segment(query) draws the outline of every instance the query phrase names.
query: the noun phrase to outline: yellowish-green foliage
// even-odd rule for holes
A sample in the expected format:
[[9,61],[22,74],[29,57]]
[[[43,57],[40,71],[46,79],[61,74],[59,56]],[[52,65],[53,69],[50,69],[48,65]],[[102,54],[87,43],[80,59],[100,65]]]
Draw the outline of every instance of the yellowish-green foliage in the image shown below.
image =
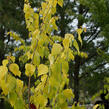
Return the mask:
[[[27,87],[24,83],[26,82],[21,80],[20,81],[21,73],[19,66],[15,63],[15,57],[11,56],[8,56],[6,60],[5,58],[2,62],[3,66],[0,66],[0,86],[3,92],[2,91],[2,96],[6,97],[11,105],[14,109],[28,109],[29,107],[29,103],[33,103],[37,108],[38,109],[50,109],[47,105],[49,99],[51,108],[54,109],[69,109],[68,105],[67,100],[71,100],[74,96],[71,89],[64,89],[65,84],[69,84],[68,74],[69,66],[69,62],[74,60],[74,54],[76,53],[81,56],[87,58],[87,54],[79,51],[79,46],[77,42],[72,34],[65,34],[65,38],[62,38],[58,36],[51,35],[52,31],[54,30],[58,30],[58,28],[55,23],[55,22],[58,18],[54,15],[56,11],[56,6],[57,4],[61,6],[61,8],[63,4],[63,0],[44,0],[46,1],[42,3],[40,10],[39,8],[39,13],[35,13],[33,9],[31,7],[28,1],[29,0],[26,0],[26,2],[24,5],[25,20],[26,22],[27,28],[29,32],[29,38],[31,38],[31,44],[28,46],[26,46],[24,40],[21,39],[17,34],[10,32],[8,33],[16,40],[20,40],[22,44],[20,47],[15,49],[15,51],[19,50],[23,50],[25,54],[19,58],[20,61],[24,61],[26,63],[25,66],[25,74],[29,79],[29,84],[31,84],[30,80],[31,76],[35,75],[37,79],[38,78],[41,77],[34,83],[36,84],[32,87]],[[81,37],[82,29],[78,29],[77,31],[78,35],[78,39],[82,46],[82,41]],[[25,94],[27,90],[28,92],[28,97],[29,95],[28,101],[24,96],[24,92]],[[40,61],[44,59],[45,57],[47,61]],[[39,20],[40,18],[41,22],[39,24]],[[27,63],[27,61],[29,62],[31,63]],[[26,61],[25,59],[26,56]]]

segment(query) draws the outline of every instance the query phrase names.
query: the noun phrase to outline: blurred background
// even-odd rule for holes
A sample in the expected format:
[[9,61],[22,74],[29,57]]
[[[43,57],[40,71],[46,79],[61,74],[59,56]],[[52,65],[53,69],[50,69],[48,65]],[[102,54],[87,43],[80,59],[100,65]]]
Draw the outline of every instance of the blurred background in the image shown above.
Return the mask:
[[[53,31],[53,34],[57,35],[61,35],[59,36],[63,38],[66,33],[70,33],[74,35],[76,39],[77,37],[77,33],[75,32],[77,28],[86,28],[86,32],[82,33],[83,46],[81,47],[80,45],[80,51],[86,52],[88,54],[88,58],[86,59],[82,58],[78,56],[75,57],[75,61],[71,61],[69,64],[70,67],[69,72],[69,87],[72,88],[72,92],[73,90],[75,96],[74,100],[82,103],[87,105],[95,102],[96,101],[92,100],[92,96],[93,96],[100,92],[100,90],[104,90],[105,88],[109,88],[108,86],[109,82],[108,83],[109,71],[109,0],[64,0],[64,3],[63,8],[57,5],[57,10],[56,14],[59,18],[56,23],[58,27],[58,31]],[[15,40],[8,35],[7,36],[7,32],[12,31],[13,31],[20,35],[25,41],[28,46],[30,42],[28,38],[28,31],[26,27],[23,9],[24,4],[24,0],[0,0],[0,64],[2,64],[2,60],[11,52],[16,58],[16,63],[21,67],[21,71],[24,72],[24,67],[22,62],[19,62],[19,58],[21,54],[24,54],[20,51],[16,53],[13,48],[21,46],[19,42],[13,41]],[[30,4],[36,13],[38,9],[41,5],[41,2],[45,1],[43,0],[30,0]],[[11,109],[10,105],[5,101],[1,98],[0,99],[0,109]],[[22,75],[22,79],[28,79],[23,75]],[[98,99],[100,99],[99,96]],[[69,105],[71,104],[70,102]]]

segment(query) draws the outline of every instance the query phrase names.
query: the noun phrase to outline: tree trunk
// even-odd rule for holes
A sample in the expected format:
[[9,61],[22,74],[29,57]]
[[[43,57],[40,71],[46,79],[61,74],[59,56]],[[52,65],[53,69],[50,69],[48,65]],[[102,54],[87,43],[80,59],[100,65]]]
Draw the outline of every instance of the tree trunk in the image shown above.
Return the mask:
[[[74,101],[77,102],[79,101],[79,74],[81,61],[81,57],[77,56],[75,58],[74,71],[74,94],[75,96]],[[79,29],[82,25],[84,21],[82,20],[84,19],[80,19],[78,16],[78,27]],[[80,3],[79,10],[79,15],[81,15],[85,12],[83,12],[83,7]],[[82,48],[80,45],[81,44],[79,44],[80,51]]]
[[[4,38],[5,33],[5,29],[1,28],[0,29],[0,66],[2,63],[3,58],[4,60],[4,55],[5,51],[4,48],[4,44],[5,36]],[[0,107],[2,107],[2,109],[4,109],[4,101],[1,97],[0,100]],[[1,90],[0,88],[0,95],[2,91]]]
[[77,55],[75,59],[74,72],[74,94],[75,96],[74,101],[77,102],[79,101],[79,77],[80,63],[80,57],[78,56]]
[[5,29],[1,28],[0,29],[0,66],[2,63],[3,58],[4,60],[4,55],[5,51],[4,48],[4,44],[5,36],[4,38],[5,34]]

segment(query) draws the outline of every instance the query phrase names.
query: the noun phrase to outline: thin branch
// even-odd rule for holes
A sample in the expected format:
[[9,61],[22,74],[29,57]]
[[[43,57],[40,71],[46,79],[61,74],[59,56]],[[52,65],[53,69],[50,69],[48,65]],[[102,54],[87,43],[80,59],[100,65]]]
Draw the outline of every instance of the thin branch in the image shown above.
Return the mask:
[[95,33],[93,37],[92,35],[93,38],[89,41],[87,42],[90,43],[95,39],[99,36],[97,35],[102,31],[99,30],[96,34]]
[[94,68],[93,69],[89,69],[91,70],[83,73],[82,73],[81,77],[78,78],[82,79],[85,75],[86,76],[91,72],[89,71],[94,72],[92,71],[96,70],[101,67],[107,64],[107,62],[103,62],[105,63],[100,64]]
[[29,105],[29,109],[31,109],[30,104],[30,95],[31,97],[30,92],[30,86],[31,80],[31,76],[29,76],[28,87],[28,99]]
[[[98,28],[95,30],[92,29],[93,28],[93,24],[90,28],[91,28],[91,31],[92,32],[88,39],[85,41],[88,42],[91,38],[92,37],[96,34]],[[93,30],[93,33],[92,31]]]

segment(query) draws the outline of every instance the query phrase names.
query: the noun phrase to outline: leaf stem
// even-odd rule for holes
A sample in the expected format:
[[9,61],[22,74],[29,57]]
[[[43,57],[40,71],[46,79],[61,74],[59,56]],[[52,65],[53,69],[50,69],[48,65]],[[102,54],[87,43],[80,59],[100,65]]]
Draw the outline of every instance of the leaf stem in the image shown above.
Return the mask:
[[31,80],[31,76],[29,76],[28,87],[28,97],[29,109],[31,109],[30,106],[30,86]]

